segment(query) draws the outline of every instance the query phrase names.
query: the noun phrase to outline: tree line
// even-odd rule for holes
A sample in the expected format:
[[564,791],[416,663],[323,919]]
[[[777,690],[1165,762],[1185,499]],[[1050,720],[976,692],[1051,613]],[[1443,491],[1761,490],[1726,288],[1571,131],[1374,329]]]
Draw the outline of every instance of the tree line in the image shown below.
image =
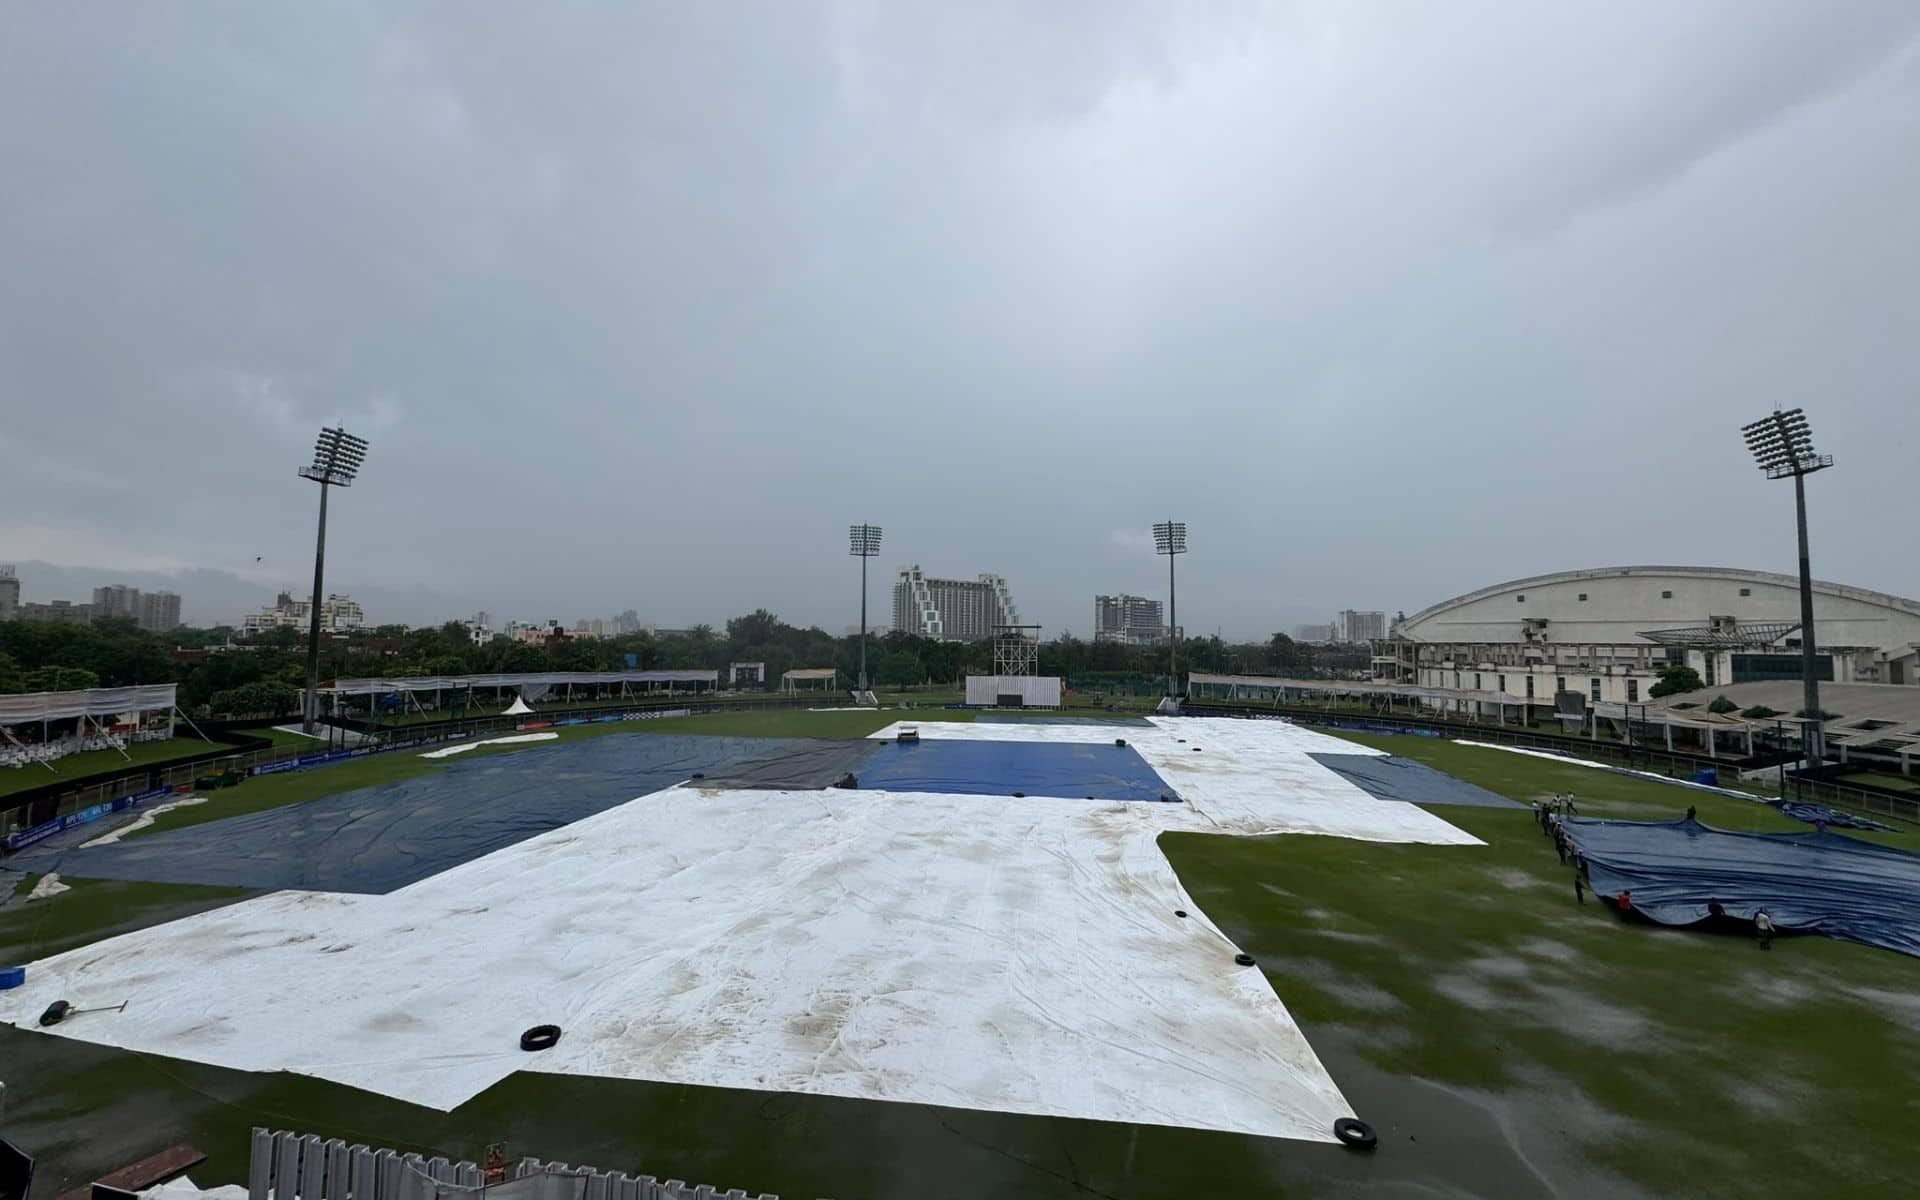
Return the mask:
[[[713,626],[660,635],[639,632],[598,639],[568,637],[537,645],[497,637],[477,645],[461,621],[430,627],[382,626],[322,641],[322,679],[637,669],[718,669],[724,673],[733,662],[763,662],[770,688],[789,669],[833,667],[844,690],[858,679],[861,639],[790,624],[764,608]],[[215,714],[294,712],[307,667],[303,635],[292,629],[272,630],[234,646],[230,627],[152,633],[122,619],[100,619],[89,625],[0,622],[0,692],[55,691],[172,682],[179,686],[182,706]],[[1217,637],[1182,639],[1179,670],[1314,676],[1343,675],[1366,669],[1366,648],[1310,646],[1276,633],[1268,642],[1228,643]],[[898,631],[868,639],[869,678],[878,687],[957,683],[967,674],[992,670],[991,642],[941,642]],[[1087,641],[1067,634],[1039,646],[1039,672],[1088,682],[1165,679],[1167,647]]]

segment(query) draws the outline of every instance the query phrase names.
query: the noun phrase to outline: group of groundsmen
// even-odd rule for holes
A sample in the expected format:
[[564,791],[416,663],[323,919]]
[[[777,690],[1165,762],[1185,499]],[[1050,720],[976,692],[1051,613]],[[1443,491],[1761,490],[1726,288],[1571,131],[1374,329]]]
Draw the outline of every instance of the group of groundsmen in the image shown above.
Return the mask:
[[[1545,801],[1536,800],[1532,806],[1536,822],[1553,843],[1562,866],[1571,859],[1574,869],[1574,890],[1577,903],[1584,905],[1591,886],[1587,861],[1572,843],[1565,826],[1566,819],[1577,815],[1578,811],[1572,793],[1555,793]],[[1598,897],[1605,903],[1611,904],[1622,920],[1647,920],[1635,909],[1629,890],[1623,889],[1613,896]],[[1765,909],[1758,909],[1752,923],[1760,949],[1771,949],[1775,930],[1772,919]],[[1718,926],[1730,920],[1718,899],[1710,899],[1707,906],[1709,920]],[[1697,820],[1695,806],[1688,806],[1686,820]]]

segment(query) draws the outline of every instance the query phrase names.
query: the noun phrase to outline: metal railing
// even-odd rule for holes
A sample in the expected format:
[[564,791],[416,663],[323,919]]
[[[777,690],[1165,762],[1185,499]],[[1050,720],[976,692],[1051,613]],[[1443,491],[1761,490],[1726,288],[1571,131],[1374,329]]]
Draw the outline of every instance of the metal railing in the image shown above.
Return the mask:
[[779,1200],[766,1192],[754,1198],[741,1189],[720,1190],[710,1185],[690,1185],[682,1181],[523,1158],[510,1166],[495,1147],[486,1165],[384,1149],[255,1127],[252,1131],[247,1193],[251,1200],[482,1200],[488,1191],[513,1200]]

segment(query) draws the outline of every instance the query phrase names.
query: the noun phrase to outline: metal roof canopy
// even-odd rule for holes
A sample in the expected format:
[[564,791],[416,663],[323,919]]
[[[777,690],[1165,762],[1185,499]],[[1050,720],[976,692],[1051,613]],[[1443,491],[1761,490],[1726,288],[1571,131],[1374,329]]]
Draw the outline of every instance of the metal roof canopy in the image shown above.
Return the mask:
[[[1468,702],[1503,706],[1551,707],[1551,699],[1516,697],[1503,692],[1355,681],[1303,680],[1278,677],[1191,673],[1189,684],[1296,690],[1323,695],[1342,696],[1390,695],[1397,698]],[[1699,717],[1681,715],[1656,704],[1603,701],[1589,703],[1587,711],[1609,720],[1635,720],[1641,724],[1724,731],[1735,729],[1767,729],[1779,724],[1801,724],[1800,718],[1778,717],[1752,720],[1706,714]],[[1642,710],[1637,716],[1630,714],[1631,709]]]
[[1638,631],[1637,636],[1659,645],[1683,648],[1721,649],[1751,648],[1760,649],[1772,647],[1783,638],[1801,628],[1799,621],[1759,621],[1755,622],[1737,622],[1730,625],[1691,626],[1657,630]]
[[128,712],[170,711],[176,704],[176,684],[169,683],[128,687],[0,695],[0,725],[14,725],[73,718],[115,716]]
[[595,685],[599,684],[699,682],[718,685],[719,671],[710,670],[662,670],[607,672],[561,672],[419,677],[342,679],[319,690],[323,693],[341,695],[362,695],[446,690],[470,687],[512,687],[569,684]]

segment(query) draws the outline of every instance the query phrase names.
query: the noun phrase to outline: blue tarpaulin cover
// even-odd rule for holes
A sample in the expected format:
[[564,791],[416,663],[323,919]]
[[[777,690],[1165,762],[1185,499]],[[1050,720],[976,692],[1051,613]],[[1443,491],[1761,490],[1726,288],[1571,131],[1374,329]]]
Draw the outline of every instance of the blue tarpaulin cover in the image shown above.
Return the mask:
[[1563,824],[1574,849],[1586,858],[1592,890],[1607,898],[1628,890],[1634,910],[1662,925],[1688,925],[1707,919],[1709,901],[1717,900],[1729,917],[1748,920],[1764,908],[1778,930],[1815,932],[1920,956],[1920,855],[1834,833],[1747,833],[1713,829],[1693,819],[1651,823],[1566,817]]
[[1833,828],[1851,828],[1875,831],[1892,832],[1892,827],[1865,817],[1841,811],[1819,804],[1797,801],[1784,801],[1777,806],[1788,816],[1809,823],[1823,822]]
[[1024,795],[1081,799],[1153,801],[1178,798],[1132,747],[1103,743],[1040,743],[930,738],[917,743],[883,743],[879,752],[857,769],[860,788],[976,795]]
[[635,733],[564,742],[488,757],[467,758],[417,777],[88,849],[38,847],[12,861],[23,869],[91,878],[380,894],[703,773],[702,786],[795,789],[824,787],[848,772],[860,772],[872,742],[694,736]]
[[1519,803],[1418,762],[1396,756],[1374,755],[1309,753],[1309,757],[1377,798],[1423,804],[1516,808],[1524,807]]

